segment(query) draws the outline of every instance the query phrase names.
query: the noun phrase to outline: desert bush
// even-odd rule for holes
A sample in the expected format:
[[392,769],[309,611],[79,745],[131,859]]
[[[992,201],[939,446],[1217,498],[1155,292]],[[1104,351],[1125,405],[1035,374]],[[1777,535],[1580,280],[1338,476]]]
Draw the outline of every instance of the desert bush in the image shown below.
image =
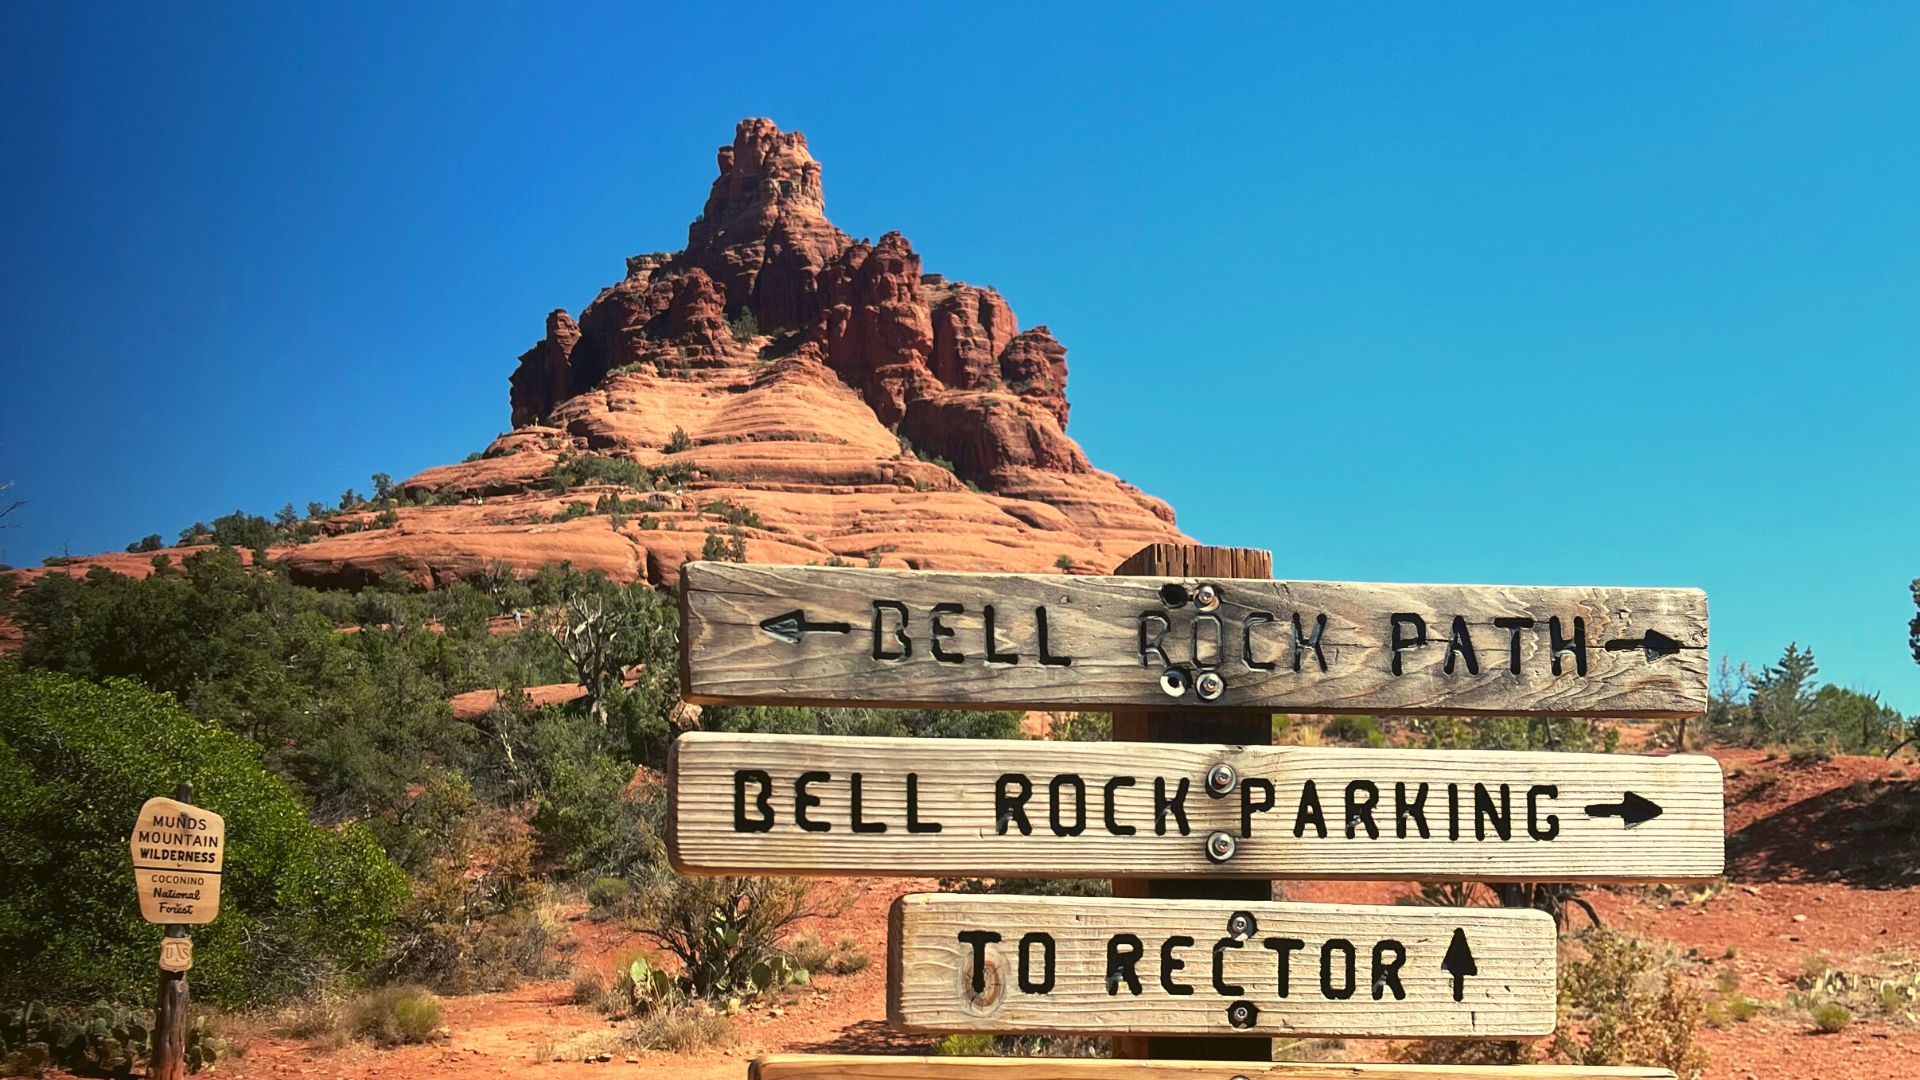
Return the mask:
[[1698,1080],[1707,1065],[1705,1050],[1696,1043],[1696,1030],[1706,1015],[1704,996],[1689,984],[1672,949],[1655,946],[1627,935],[1596,928],[1574,938],[1586,954],[1563,964],[1560,993],[1562,1011],[1584,1020],[1583,1032],[1563,1023],[1552,1044],[1554,1054],[1563,1060],[1583,1065],[1640,1065],[1668,1068],[1683,1080]]
[[1417,1039],[1404,1044],[1396,1056],[1397,1061],[1414,1064],[1467,1065],[1488,1065],[1499,1066],[1532,1064],[1537,1060],[1534,1049],[1527,1043],[1510,1040]]
[[795,938],[786,945],[785,953],[792,964],[798,968],[813,973],[840,976],[852,974],[867,968],[871,959],[858,944],[844,937],[830,947],[814,933],[806,933]]
[[533,841],[510,819],[497,813],[490,816],[490,825],[449,850],[413,882],[412,895],[402,907],[390,936],[390,947],[375,971],[385,981],[418,983],[446,994],[508,989],[524,978],[550,975],[557,969],[552,950],[561,933],[548,904],[549,885],[537,879],[532,867]]
[[613,908],[622,904],[628,897],[629,889],[625,880],[619,877],[603,876],[595,879],[586,890],[586,900],[593,907],[599,909]]
[[676,426],[662,451],[667,454],[681,453],[692,448],[692,441],[682,427]]
[[965,1034],[952,1034],[942,1038],[935,1044],[934,1053],[939,1056],[1039,1058],[1106,1058],[1111,1056],[1111,1040],[1098,1037]]
[[1853,1020],[1853,1013],[1840,1003],[1828,1001],[1816,1004],[1809,1011],[1816,1031],[1823,1034],[1834,1034],[1846,1028]]
[[385,1047],[430,1041],[440,1029],[444,1010],[439,998],[424,988],[416,986],[391,986],[372,991],[355,999],[347,1009],[347,1025],[352,1034]]
[[273,1000],[290,995],[333,971],[359,972],[377,957],[406,886],[402,875],[364,828],[325,829],[312,826],[295,792],[263,769],[258,746],[185,715],[170,698],[119,680],[95,686],[57,674],[0,666],[0,923],[0,1000],[142,1000],[150,993],[160,928],[141,920],[126,875],[126,839],[141,802],[191,780],[197,804],[224,816],[228,831],[221,918],[196,932],[195,992],[210,1001],[232,1004]]
[[750,993],[769,988],[781,973],[774,970],[774,961],[782,959],[778,939],[799,920],[831,911],[807,881],[782,878],[692,877],[657,871],[635,892],[634,911],[640,930],[681,961],[683,981],[691,997],[710,998]]
[[651,490],[654,486],[656,478],[652,470],[632,459],[592,455],[568,456],[552,466],[547,475],[548,485],[557,492],[583,486],[597,484],[621,485],[641,490]]
[[1802,957],[1801,973],[1786,1003],[1805,1012],[1822,1032],[1822,1014],[1829,1018],[1839,1017],[1832,1007],[1837,1007],[1847,1013],[1847,1023],[1854,1017],[1877,1016],[1913,1023],[1920,1004],[1920,963],[1907,954],[1899,953],[1864,959],[1858,963],[1875,971],[1854,970],[1831,967],[1824,955],[1812,954]]
[[[103,1001],[84,1008],[69,1009],[51,1008],[36,1001],[0,1012],[0,1076],[38,1076],[53,1067],[81,1076],[127,1078],[143,1074],[152,1049],[152,1010],[123,1008]],[[209,1069],[228,1056],[228,1044],[214,1032],[204,1016],[197,1016],[187,1025],[184,1057],[190,1073]]]
[[737,1039],[728,1017],[701,1003],[659,1012],[641,1019],[626,1035],[626,1040],[636,1048],[681,1053],[688,1053],[714,1046],[731,1045]]
[[1380,730],[1377,720],[1371,716],[1342,715],[1333,717],[1327,721],[1323,729],[1323,735],[1329,739],[1349,744],[1373,747],[1383,747],[1388,743],[1385,733]]
[[1093,897],[1111,896],[1111,881],[1104,879],[1078,878],[1003,878],[997,879],[975,878],[942,878],[939,883],[941,891],[968,894]]

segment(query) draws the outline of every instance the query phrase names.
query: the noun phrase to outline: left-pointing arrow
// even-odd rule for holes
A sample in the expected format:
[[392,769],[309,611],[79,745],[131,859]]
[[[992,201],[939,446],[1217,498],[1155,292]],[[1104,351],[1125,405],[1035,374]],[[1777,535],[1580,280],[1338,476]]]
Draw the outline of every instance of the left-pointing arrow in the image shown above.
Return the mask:
[[759,624],[760,628],[772,636],[790,644],[799,644],[804,635],[816,633],[845,634],[851,632],[851,625],[845,622],[811,622],[806,619],[803,610],[797,609],[764,620]]

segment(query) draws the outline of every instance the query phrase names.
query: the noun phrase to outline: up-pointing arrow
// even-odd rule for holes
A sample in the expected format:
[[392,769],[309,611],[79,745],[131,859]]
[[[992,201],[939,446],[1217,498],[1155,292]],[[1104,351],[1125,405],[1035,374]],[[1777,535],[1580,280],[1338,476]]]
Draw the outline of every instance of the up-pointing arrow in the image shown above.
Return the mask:
[[1463,928],[1456,928],[1442,962],[1441,968],[1452,976],[1452,996],[1456,1002],[1464,1000],[1464,979],[1478,974],[1476,962]]
[[1620,803],[1607,803],[1589,804],[1583,808],[1588,817],[1620,817],[1627,828],[1632,828],[1658,817],[1665,811],[1660,805],[1629,790],[1624,792]]
[[796,609],[761,621],[759,627],[770,635],[789,644],[799,644],[804,635],[819,633],[846,634],[851,631],[851,625],[845,622],[811,622],[807,620],[802,609]]

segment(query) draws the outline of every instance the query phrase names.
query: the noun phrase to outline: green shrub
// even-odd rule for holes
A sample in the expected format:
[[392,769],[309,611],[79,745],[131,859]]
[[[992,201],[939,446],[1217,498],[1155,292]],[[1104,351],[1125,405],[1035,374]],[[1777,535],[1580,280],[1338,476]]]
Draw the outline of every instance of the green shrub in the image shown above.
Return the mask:
[[782,878],[691,877],[656,871],[636,894],[635,907],[640,930],[681,961],[683,983],[691,997],[708,999],[759,992],[804,979],[805,972],[785,963],[778,944],[780,936],[801,919],[826,913],[826,907],[814,897],[812,885],[802,880]]
[[596,484],[622,485],[642,490],[652,489],[655,478],[653,472],[635,460],[597,455],[570,456],[552,466],[548,473],[548,483],[555,491],[563,491],[582,486]]
[[[143,1065],[151,1057],[151,1010],[125,1009],[102,1001],[83,1009],[66,1010],[50,1008],[36,1001],[0,1012],[0,1076],[38,1076],[53,1066],[79,1075],[127,1078],[144,1073]],[[213,1035],[204,1017],[195,1017],[187,1028],[184,1057],[190,1073],[210,1068],[228,1053],[225,1041]]]
[[683,452],[692,448],[692,441],[683,428],[676,426],[662,452],[668,454],[674,454]]
[[1623,934],[1597,928],[1575,937],[1586,954],[1563,964],[1560,985],[1561,1009],[1585,1021],[1583,1025],[1561,1024],[1552,1044],[1555,1056],[1575,1064],[1656,1066],[1671,1070],[1684,1080],[1696,1080],[1707,1068],[1706,1052],[1696,1041],[1697,1028],[1706,1018],[1707,1003],[1703,995],[1687,982],[1675,951]]
[[935,1045],[935,1054],[941,1056],[972,1057],[990,1056],[994,1049],[994,1036],[986,1034],[950,1034],[941,1038]]
[[1387,743],[1386,735],[1379,729],[1377,720],[1371,716],[1340,715],[1332,718],[1325,724],[1323,735],[1329,739],[1351,744],[1373,747],[1384,747]]
[[277,1000],[335,971],[362,971],[380,954],[395,909],[406,893],[405,879],[365,828],[326,829],[313,826],[294,791],[262,768],[258,746],[185,715],[169,697],[120,680],[96,686],[61,675],[0,665],[0,957],[0,1000],[144,1000],[151,993],[160,928],[140,919],[125,845],[140,804],[186,780],[195,785],[194,803],[224,816],[228,828],[221,911],[216,921],[195,931],[195,993],[218,1003]]
[[441,1027],[444,1013],[440,998],[418,986],[385,987],[363,995],[352,1002],[347,1011],[348,1028],[354,1036],[367,1039],[382,1047],[425,1042],[433,1038]]
[[596,908],[609,908],[617,906],[627,898],[629,891],[626,881],[619,877],[603,876],[594,880],[586,889],[586,898],[589,904]]
[[870,958],[855,941],[843,938],[831,947],[815,934],[808,933],[798,936],[786,946],[786,955],[795,966],[808,972],[839,976],[857,973],[870,965]]
[[1834,1034],[1846,1028],[1853,1021],[1853,1014],[1844,1006],[1836,1002],[1825,1002],[1814,1005],[1809,1011],[1816,1031],[1823,1034]]

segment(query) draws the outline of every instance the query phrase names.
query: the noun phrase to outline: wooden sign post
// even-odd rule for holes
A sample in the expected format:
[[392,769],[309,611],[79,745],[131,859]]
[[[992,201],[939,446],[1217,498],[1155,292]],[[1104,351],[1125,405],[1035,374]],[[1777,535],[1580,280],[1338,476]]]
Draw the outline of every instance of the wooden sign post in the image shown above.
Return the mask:
[[221,876],[225,852],[225,825],[222,816],[192,805],[193,785],[181,782],[172,799],[154,797],[141,806],[129,844],[141,913],[147,921],[166,925],[159,961],[161,972],[149,1068],[150,1080],[185,1080],[185,1040],[188,991],[186,972],[190,969],[192,948],[186,926],[210,923],[218,914]]
[[[1272,747],[1272,712],[1657,717],[1698,716],[1706,707],[1707,605],[1698,590],[1273,582],[1266,552],[1155,544],[1105,578],[940,573],[695,563],[683,568],[683,686],[690,701],[972,708],[1096,708],[1114,712],[1113,743],[838,738],[690,733],[674,742],[669,767],[668,854],[681,872],[1110,877],[1113,898],[911,895],[895,904],[889,945],[888,1018],[911,1031],[1109,1034],[1128,1062],[780,1057],[755,1065],[762,1080],[1040,1077],[1072,1080],[1352,1076],[1412,1080],[1460,1075],[1440,1067],[1267,1064],[1273,1036],[1527,1038],[1552,1032],[1556,1007],[1556,927],[1544,912],[1502,909],[1374,907],[1274,902],[1271,882],[1291,878],[1608,882],[1712,879],[1723,867],[1720,768],[1710,758]],[[1671,1077],[1661,1070],[1507,1069],[1497,1075],[1520,1078]]]

